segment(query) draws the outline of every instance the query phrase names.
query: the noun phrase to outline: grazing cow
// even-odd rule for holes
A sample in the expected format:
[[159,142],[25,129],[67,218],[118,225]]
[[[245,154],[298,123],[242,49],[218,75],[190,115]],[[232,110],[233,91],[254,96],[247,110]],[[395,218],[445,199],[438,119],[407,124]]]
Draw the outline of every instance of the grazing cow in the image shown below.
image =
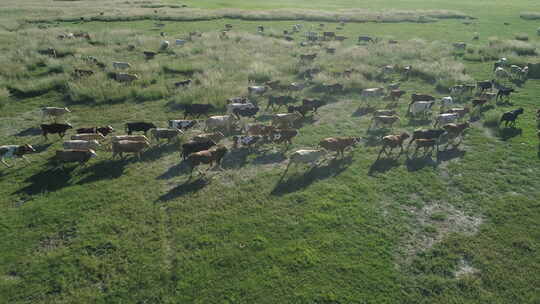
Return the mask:
[[447,107],[451,107],[453,104],[453,98],[449,96],[445,97],[444,96],[441,100],[441,109],[443,109]]
[[406,91],[398,89],[392,89],[389,94],[389,98],[393,101],[398,101],[402,96],[406,94]]
[[242,117],[245,117],[252,118],[255,116],[256,116],[260,109],[258,106],[253,106],[255,107],[241,108],[237,108],[233,110],[233,114],[239,119]]
[[254,145],[263,141],[264,137],[265,136],[257,135],[243,135],[241,136],[234,136],[232,137],[233,141],[233,147],[234,149],[238,148],[239,143],[243,146],[250,148]]
[[26,159],[25,154],[36,152],[36,151],[31,145],[27,144],[24,144],[26,145],[8,145],[0,146],[0,160],[5,166],[9,168],[10,166],[6,161],[5,163],[5,159],[14,158],[22,158],[25,162],[29,163],[30,162]]
[[372,113],[372,116],[390,116],[395,115],[398,113],[394,110],[377,110]]
[[514,127],[519,116],[519,115],[523,114],[524,110],[523,108],[520,108],[515,110],[507,112],[503,114],[500,121],[502,124],[503,120],[505,123],[505,127],[507,127],[509,123],[511,127]]
[[137,141],[150,143],[147,137],[143,135],[119,135],[117,136],[112,136],[111,138],[111,142],[117,142],[125,140],[132,141]]
[[190,154],[202,151],[207,150],[216,145],[215,141],[210,140],[209,141],[203,142],[188,141],[187,143],[182,144],[182,150],[181,154],[183,160],[186,160]]
[[150,51],[143,51],[143,53],[145,57],[145,59],[149,60],[154,58],[157,54],[156,52]]
[[90,149],[95,150],[99,148],[101,146],[97,140],[70,140],[68,141],[64,141],[63,145],[64,149],[71,150],[69,149],[77,150],[81,150]]
[[507,100],[510,98],[510,94],[516,91],[512,88],[502,88],[498,90],[496,98],[497,102],[498,100],[502,100],[505,96]]
[[248,89],[248,95],[262,95],[268,91],[269,89],[269,87],[267,86],[249,86]]
[[529,67],[527,66],[525,66],[521,71],[521,72],[518,76],[520,80],[524,81],[527,80],[529,71]]
[[227,104],[226,109],[227,107],[227,113],[230,114],[234,112],[234,110],[239,109],[243,109],[254,108],[255,106],[255,105],[249,102],[247,103],[235,103]]
[[189,85],[192,83],[192,79],[187,79],[187,80],[176,82],[174,84],[176,88],[191,86]]
[[287,90],[292,91],[299,91],[303,90],[306,86],[306,85],[301,83],[294,82],[292,83],[291,83],[287,86]]
[[[447,148],[450,143],[455,147],[459,146],[461,143],[463,138],[463,134],[464,130],[470,127],[470,124],[467,122],[459,124],[452,124],[454,123],[444,125],[443,128],[447,133],[448,135],[448,143],[446,146]],[[454,140],[459,137],[460,137],[460,141],[459,141],[456,146]]]
[[393,65],[385,65],[387,66],[383,66],[381,70],[381,73],[386,75],[389,74],[393,73],[395,68],[394,67]]
[[446,124],[455,122],[459,117],[460,116],[456,113],[444,113],[437,116],[436,115],[434,126],[435,127],[439,125],[444,125]]
[[508,65],[507,58],[500,58],[499,60],[494,63],[493,67],[493,71],[497,70],[498,68],[502,68]]
[[296,101],[293,97],[285,95],[278,96],[274,96],[270,95],[269,97],[268,95],[268,103],[266,109],[267,111],[270,106],[273,110],[276,105],[278,110],[282,107],[280,106],[288,105],[288,104],[296,102]]
[[176,128],[166,129],[168,128],[156,128],[151,130],[151,134],[158,142],[159,143],[161,139],[167,139],[168,144],[169,143],[174,139],[185,134],[180,130]]
[[190,141],[203,143],[205,142],[212,141],[217,144],[218,143],[225,138],[224,134],[220,132],[215,132],[211,133],[205,133],[194,136]]
[[335,38],[336,41],[343,41],[347,39],[348,39],[348,37],[339,35],[336,35]]
[[73,135],[71,137],[71,140],[77,140],[90,141],[94,140],[99,141],[104,139],[105,138],[102,134],[98,133],[83,133],[79,134]]
[[418,139],[434,139],[438,140],[439,139],[441,135],[445,133],[445,129],[429,129],[425,130],[423,129],[419,129],[414,131],[412,136],[409,142],[408,146],[410,146],[412,142],[413,142]]
[[454,113],[458,114],[459,118],[461,119],[465,117],[465,115],[469,113],[470,112],[470,108],[466,107],[464,108],[452,108],[445,112],[448,113]]
[[42,120],[46,117],[52,117],[55,122],[57,118],[62,116],[66,114],[67,113],[71,113],[71,111],[66,107],[62,108],[56,107],[45,107],[41,109],[42,113]]
[[298,113],[287,113],[285,114],[275,114],[272,120],[272,126],[283,127],[292,127],[295,122],[296,121],[301,119],[302,115]]
[[73,74],[77,77],[79,78],[91,76],[95,73],[91,70],[88,70],[75,68]]
[[300,56],[300,60],[303,61],[313,61],[317,56],[317,54],[315,53],[311,54],[301,54]]
[[378,125],[382,125],[389,126],[391,129],[393,125],[393,124],[401,119],[398,117],[400,116],[394,115],[390,116],[374,116],[370,125],[370,129],[373,125],[376,128],[380,126]]
[[374,98],[381,97],[384,95],[384,88],[370,88],[362,90],[361,97],[364,99]]
[[418,101],[435,101],[436,99],[435,97],[430,95],[424,94],[419,94],[413,93],[411,96],[411,103]]
[[327,151],[322,149],[320,150],[298,150],[291,154],[289,158],[289,162],[287,167],[286,172],[290,166],[290,165],[295,164],[295,167],[296,166],[301,163],[306,164],[317,165],[317,161],[327,153]]
[[38,50],[38,53],[42,55],[47,55],[53,57],[57,57],[57,53],[55,49],[53,48],[49,48],[42,50]]
[[270,137],[273,143],[280,144],[285,143],[285,142],[289,145],[293,144],[292,143],[292,139],[298,135],[299,133],[297,130],[293,129],[273,129],[272,128]]
[[510,68],[510,73],[514,75],[514,76],[518,76],[522,72],[522,68],[516,65],[511,65]]
[[194,117],[198,118],[202,115],[208,115],[208,113],[216,109],[215,108],[214,106],[210,104],[199,104],[193,103],[195,104],[188,104],[184,105],[184,119],[189,115],[196,116]]
[[178,129],[185,131],[193,127],[197,124],[197,121],[195,120],[169,120],[168,123],[169,128]]
[[59,163],[64,163],[77,162],[82,165],[92,158],[97,157],[97,155],[95,151],[91,149],[79,150],[75,150],[71,149],[69,150],[57,150],[53,159],[55,161]]
[[472,103],[473,107],[474,108],[478,107],[481,108],[489,101],[486,99],[478,98],[480,99],[473,99]]
[[145,136],[149,130],[154,128],[158,128],[153,123],[143,122],[135,122],[131,123],[126,123],[125,126],[125,130],[129,136],[130,135],[135,131],[140,132],[144,132]]
[[348,147],[354,148],[360,141],[360,137],[331,137],[323,139],[319,142],[319,146],[320,146],[329,151],[336,152],[336,156],[344,156],[344,152]]
[[260,33],[264,33],[264,26],[260,25],[257,27],[257,31]]
[[488,81],[490,80],[484,80],[486,81],[481,81],[477,82],[477,87],[480,93],[481,94],[485,92],[483,91],[490,90],[493,88],[494,80]]
[[[396,135],[392,135],[384,136],[382,139],[382,147],[378,155],[378,160],[384,151],[385,155],[389,156],[395,148],[400,147],[400,155],[403,151],[403,142],[411,136],[408,133],[404,132],[402,134]],[[390,148],[389,152],[387,149]]]
[[114,132],[114,131],[113,127],[109,125],[109,126],[102,127],[84,128],[80,128],[76,130],[77,135],[78,134],[89,133],[99,133],[103,135],[103,136],[107,136],[109,134]]
[[302,106],[310,108],[314,113],[317,113],[318,109],[319,108],[327,104],[326,103],[326,102],[321,100],[315,99],[303,99],[302,102]]
[[237,121],[234,116],[230,115],[226,115],[224,116],[212,116],[210,117],[206,120],[205,131],[212,130],[224,131],[230,134],[236,125]]
[[131,68],[131,65],[129,63],[125,62],[113,62],[113,68],[116,69],[126,69]]
[[467,46],[468,45],[464,42],[460,42],[456,43],[453,43],[454,48],[458,50],[465,50]]
[[119,141],[112,141],[112,150],[113,154],[112,156],[113,160],[118,154],[123,160],[123,153],[133,153],[137,155],[138,159],[141,159],[141,155],[143,150],[150,147],[149,143],[144,141],[138,141],[123,140]]
[[420,148],[423,148],[424,150],[424,154],[427,154],[428,151],[432,151],[436,146],[438,152],[439,150],[438,145],[438,141],[434,139],[416,139],[415,141],[416,147],[414,152],[413,155],[417,155],[416,154]]
[[163,51],[167,50],[169,48],[170,44],[170,42],[166,40],[164,40],[160,42],[160,50]]
[[369,42],[374,43],[375,41],[374,39],[368,36],[359,36],[358,38],[358,42],[361,43],[365,43]]
[[244,96],[240,96],[242,97],[235,97],[227,99],[227,104],[231,104],[235,103],[244,104],[251,103],[249,99],[246,97]]
[[327,92],[335,93],[336,92],[340,92],[344,90],[344,88],[342,84],[338,83],[330,85],[324,85],[324,90]]
[[419,113],[426,115],[428,112],[432,107],[435,102],[433,101],[418,101],[409,105],[408,113],[409,113],[414,117]]
[[137,74],[121,73],[117,73],[115,77],[115,79],[119,82],[132,82],[139,79],[140,78]]
[[188,156],[187,161],[190,168],[190,176],[192,175],[193,169],[202,164],[209,164],[209,168],[213,166],[214,163],[219,166],[223,158],[228,151],[226,147],[222,146],[218,146],[209,150],[205,150],[198,152],[193,153]]
[[497,67],[495,71],[495,77],[499,79],[509,78],[510,76],[510,75],[504,68],[500,67]]
[[296,106],[292,105],[287,108],[288,113],[295,113],[295,112],[299,113],[302,117],[303,118],[305,118],[306,114],[313,109],[309,106],[303,106],[305,105]]
[[262,124],[253,124],[248,127],[246,132],[248,135],[261,136],[267,137],[271,135],[274,130],[277,130],[273,127]]
[[68,129],[72,129],[72,126],[69,124],[62,124],[55,123],[51,124],[41,124],[40,126],[42,131],[42,135],[47,139],[47,134],[58,134],[62,138],[64,137],[66,132]]

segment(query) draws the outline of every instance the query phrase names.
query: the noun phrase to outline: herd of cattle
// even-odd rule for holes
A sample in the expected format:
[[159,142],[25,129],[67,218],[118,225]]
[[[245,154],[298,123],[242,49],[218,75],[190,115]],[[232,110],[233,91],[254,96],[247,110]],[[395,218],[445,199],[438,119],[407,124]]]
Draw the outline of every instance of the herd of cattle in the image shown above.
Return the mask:
[[[157,142],[164,139],[170,142],[185,135],[199,125],[204,133],[195,135],[182,145],[181,156],[192,170],[201,164],[218,165],[230,149],[236,149],[240,146],[251,148],[261,144],[285,144],[290,145],[299,132],[295,127],[310,113],[317,114],[318,109],[326,104],[324,100],[304,98],[297,105],[298,99],[290,95],[273,94],[283,89],[290,91],[301,91],[307,85],[298,83],[283,85],[278,81],[269,81],[260,86],[248,86],[246,96],[231,98],[227,102],[225,115],[211,116],[217,110],[212,104],[195,104],[184,105],[184,118],[177,120],[168,120],[168,128],[160,128],[150,122],[133,122],[124,124],[126,135],[111,136],[115,130],[110,126],[75,129],[76,133],[63,143],[63,150],[57,150],[52,160],[61,163],[75,162],[83,164],[97,155],[96,151],[106,142],[107,149],[112,151],[112,158],[119,156],[123,158],[125,153],[133,153],[140,159],[143,151],[152,145],[147,132]],[[439,147],[441,136],[445,135],[449,145],[456,147],[462,142],[464,132],[470,125],[464,118],[491,101],[508,99],[514,90],[497,84],[499,79],[517,77],[525,80],[529,68],[509,65],[503,57],[494,66],[494,80],[478,82],[474,85],[464,84],[451,88],[451,96],[439,98],[426,94],[413,93],[406,114],[412,118],[433,119],[433,128],[415,130],[412,134],[404,133],[384,136],[380,140],[382,146],[377,158],[383,153],[388,156],[397,148],[403,153],[405,140],[410,139],[407,148],[412,144],[416,145],[414,155],[421,149],[426,153]],[[384,88],[370,88],[360,91],[360,98],[373,112],[369,129],[383,127],[391,128],[401,118],[390,106],[382,109],[372,106],[374,99],[392,101],[394,105],[408,92],[401,90],[399,83],[393,83]],[[321,140],[316,149],[304,149],[293,152],[289,158],[289,164],[307,163],[314,164],[330,151],[336,152],[336,157],[343,156],[345,150],[354,147],[362,140],[358,137],[329,137]],[[58,124],[57,119],[71,112],[68,108],[47,107],[42,109],[43,119],[50,117],[54,122],[40,125],[43,137],[47,139],[49,134],[58,134],[62,139],[73,126],[66,122]],[[0,146],[0,160],[8,168],[5,159],[19,157],[27,161],[25,155],[36,151],[30,144]],[[258,123],[246,124],[243,120],[256,118],[261,111],[258,101],[264,96],[268,97],[265,111],[287,107],[287,113],[272,113],[270,124]],[[521,108],[502,114],[501,121],[513,127],[524,110]],[[325,87],[326,92],[330,94],[345,90],[342,84],[336,83]],[[455,102],[467,95],[472,98],[471,106],[455,107]],[[130,81],[137,79],[137,75],[119,73],[116,78],[121,81]],[[300,61],[308,63],[318,58],[316,53],[300,55]],[[383,75],[397,72],[396,66],[388,65],[381,68]],[[414,67],[406,66],[398,71],[407,79]],[[130,67],[130,63],[112,62],[115,69],[125,69]],[[174,84],[178,87],[189,87],[193,80],[189,79]],[[233,146],[229,148],[219,142],[229,137]],[[371,37],[361,36],[359,42],[375,42]],[[160,49],[169,48],[169,41],[162,41]],[[432,115],[433,105],[439,105],[439,113]],[[355,69],[344,71],[343,76],[351,75]],[[202,116],[209,116],[205,121],[196,120]],[[295,25],[292,31],[298,31],[301,25]],[[258,26],[258,32],[264,32],[264,27]],[[333,38],[325,31],[324,38]],[[310,69],[311,73],[316,73],[315,69]],[[79,70],[79,74],[84,74],[84,70]],[[186,41],[177,41],[178,45]],[[456,48],[465,47],[460,44]],[[137,135],[133,132],[143,132]]]

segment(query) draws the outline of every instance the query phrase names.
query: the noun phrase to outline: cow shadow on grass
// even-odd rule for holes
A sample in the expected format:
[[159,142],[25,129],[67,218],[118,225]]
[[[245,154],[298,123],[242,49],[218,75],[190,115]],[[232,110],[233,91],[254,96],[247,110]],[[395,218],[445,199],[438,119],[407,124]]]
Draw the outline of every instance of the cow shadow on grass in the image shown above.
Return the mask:
[[197,192],[202,189],[209,184],[209,181],[203,177],[201,177],[195,180],[189,180],[182,184],[178,186],[173,188],[158,198],[157,202],[167,202],[186,195]]
[[60,169],[47,165],[47,168],[45,168],[39,172],[27,178],[24,182],[30,184],[18,190],[14,194],[25,194],[31,196],[40,194],[46,192],[53,192],[61,189],[65,187],[70,186],[70,181],[72,177],[72,172],[76,170],[77,166],[64,167],[61,171]]
[[265,151],[262,153],[258,155],[253,159],[253,163],[257,165],[266,165],[276,163],[280,163],[286,160],[286,158],[285,154],[281,151],[277,151],[271,150],[271,152]]
[[102,161],[96,163],[90,166],[85,167],[80,171],[81,175],[86,175],[76,184],[83,184],[90,183],[103,180],[109,180],[118,178],[122,176],[124,172],[126,166],[131,163],[138,160],[135,158],[123,159],[125,160],[120,159],[116,160]]
[[[435,151],[431,151],[423,154],[423,152],[413,153],[410,157],[407,153],[407,159],[405,163],[406,167],[409,172],[414,172],[422,169],[428,167],[436,168],[438,165],[437,157],[438,153]],[[435,161],[433,158],[433,154],[435,154]]]
[[53,143],[46,143],[42,144],[36,144],[31,146],[36,150],[36,153],[41,153],[46,151],[52,144]]
[[271,193],[271,195],[279,196],[298,191],[303,189],[315,182],[339,175],[341,173],[352,163],[352,155],[341,159],[330,159],[325,165],[312,167],[303,173],[301,168],[306,168],[300,165],[296,167],[293,165],[285,171]]
[[368,174],[370,176],[372,176],[377,173],[384,173],[390,170],[399,166],[400,165],[399,160],[400,155],[395,154],[397,155],[377,159],[374,163],[370,166]]
[[31,127],[14,134],[14,136],[18,137],[37,136],[42,134],[40,133],[42,133],[40,128],[32,127]]
[[189,174],[189,167],[186,161],[183,161],[178,164],[171,167],[169,169],[155,179],[162,180],[171,179],[178,176],[185,174]]
[[299,129],[306,125],[310,125],[316,122],[317,121],[314,114],[309,116],[304,116],[306,117],[302,118],[294,123],[294,128]]
[[243,148],[235,149],[231,149],[226,155],[222,161],[222,168],[227,169],[238,169],[244,167],[247,163],[248,157],[253,151],[247,148],[241,147]]
[[502,139],[500,140],[506,141],[517,136],[521,136],[523,132],[521,128],[504,127],[506,128],[499,129],[498,136]]
[[369,114],[374,112],[375,110],[375,108],[368,105],[363,105],[359,107],[350,115],[353,117],[361,117]]
[[148,162],[157,160],[161,158],[164,154],[168,154],[175,153],[179,151],[178,143],[179,142],[175,141],[174,142],[157,144],[152,146],[144,152],[141,158],[142,162]]
[[422,118],[418,118],[410,117],[410,118],[407,125],[409,126],[416,127],[421,126],[430,125],[432,121],[429,119],[424,117]]
[[451,147],[453,148],[442,150],[440,150],[437,154],[437,163],[445,162],[450,161],[454,159],[462,158],[465,156],[466,152],[465,150],[461,150],[457,147]]

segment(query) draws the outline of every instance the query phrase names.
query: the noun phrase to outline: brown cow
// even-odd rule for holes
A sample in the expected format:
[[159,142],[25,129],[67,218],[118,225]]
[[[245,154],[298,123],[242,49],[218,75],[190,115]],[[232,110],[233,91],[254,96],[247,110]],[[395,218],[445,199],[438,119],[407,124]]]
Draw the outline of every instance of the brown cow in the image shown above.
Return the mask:
[[337,152],[335,156],[344,156],[344,152],[347,148],[351,147],[355,147],[360,141],[360,137],[329,137],[331,138],[326,138],[320,141],[319,144],[322,147],[327,150]]
[[190,178],[194,168],[202,164],[209,164],[210,166],[208,169],[215,163],[220,166],[222,159],[228,151],[226,147],[222,146],[218,146],[209,150],[206,150],[190,154],[187,159],[187,162],[190,168]]

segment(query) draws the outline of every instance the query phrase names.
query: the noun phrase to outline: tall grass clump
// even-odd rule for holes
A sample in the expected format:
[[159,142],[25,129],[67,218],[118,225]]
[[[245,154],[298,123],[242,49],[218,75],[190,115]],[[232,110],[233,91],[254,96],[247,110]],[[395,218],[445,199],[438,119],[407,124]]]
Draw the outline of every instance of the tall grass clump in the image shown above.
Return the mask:
[[10,95],[8,90],[6,88],[2,87],[0,87],[0,108],[4,107],[6,105]]
[[51,76],[30,81],[24,82],[19,82],[8,84],[7,87],[12,96],[19,98],[26,98],[39,96],[53,91],[60,92],[65,92],[67,85],[67,77],[64,75],[59,75],[57,76]]
[[520,14],[520,18],[527,20],[536,20],[540,19],[540,12],[523,12]]
[[484,51],[487,53],[497,53],[499,58],[501,54],[510,53],[514,53],[520,56],[535,56],[538,54],[536,45],[528,42],[516,40],[502,40],[498,38],[490,38],[488,45]]

